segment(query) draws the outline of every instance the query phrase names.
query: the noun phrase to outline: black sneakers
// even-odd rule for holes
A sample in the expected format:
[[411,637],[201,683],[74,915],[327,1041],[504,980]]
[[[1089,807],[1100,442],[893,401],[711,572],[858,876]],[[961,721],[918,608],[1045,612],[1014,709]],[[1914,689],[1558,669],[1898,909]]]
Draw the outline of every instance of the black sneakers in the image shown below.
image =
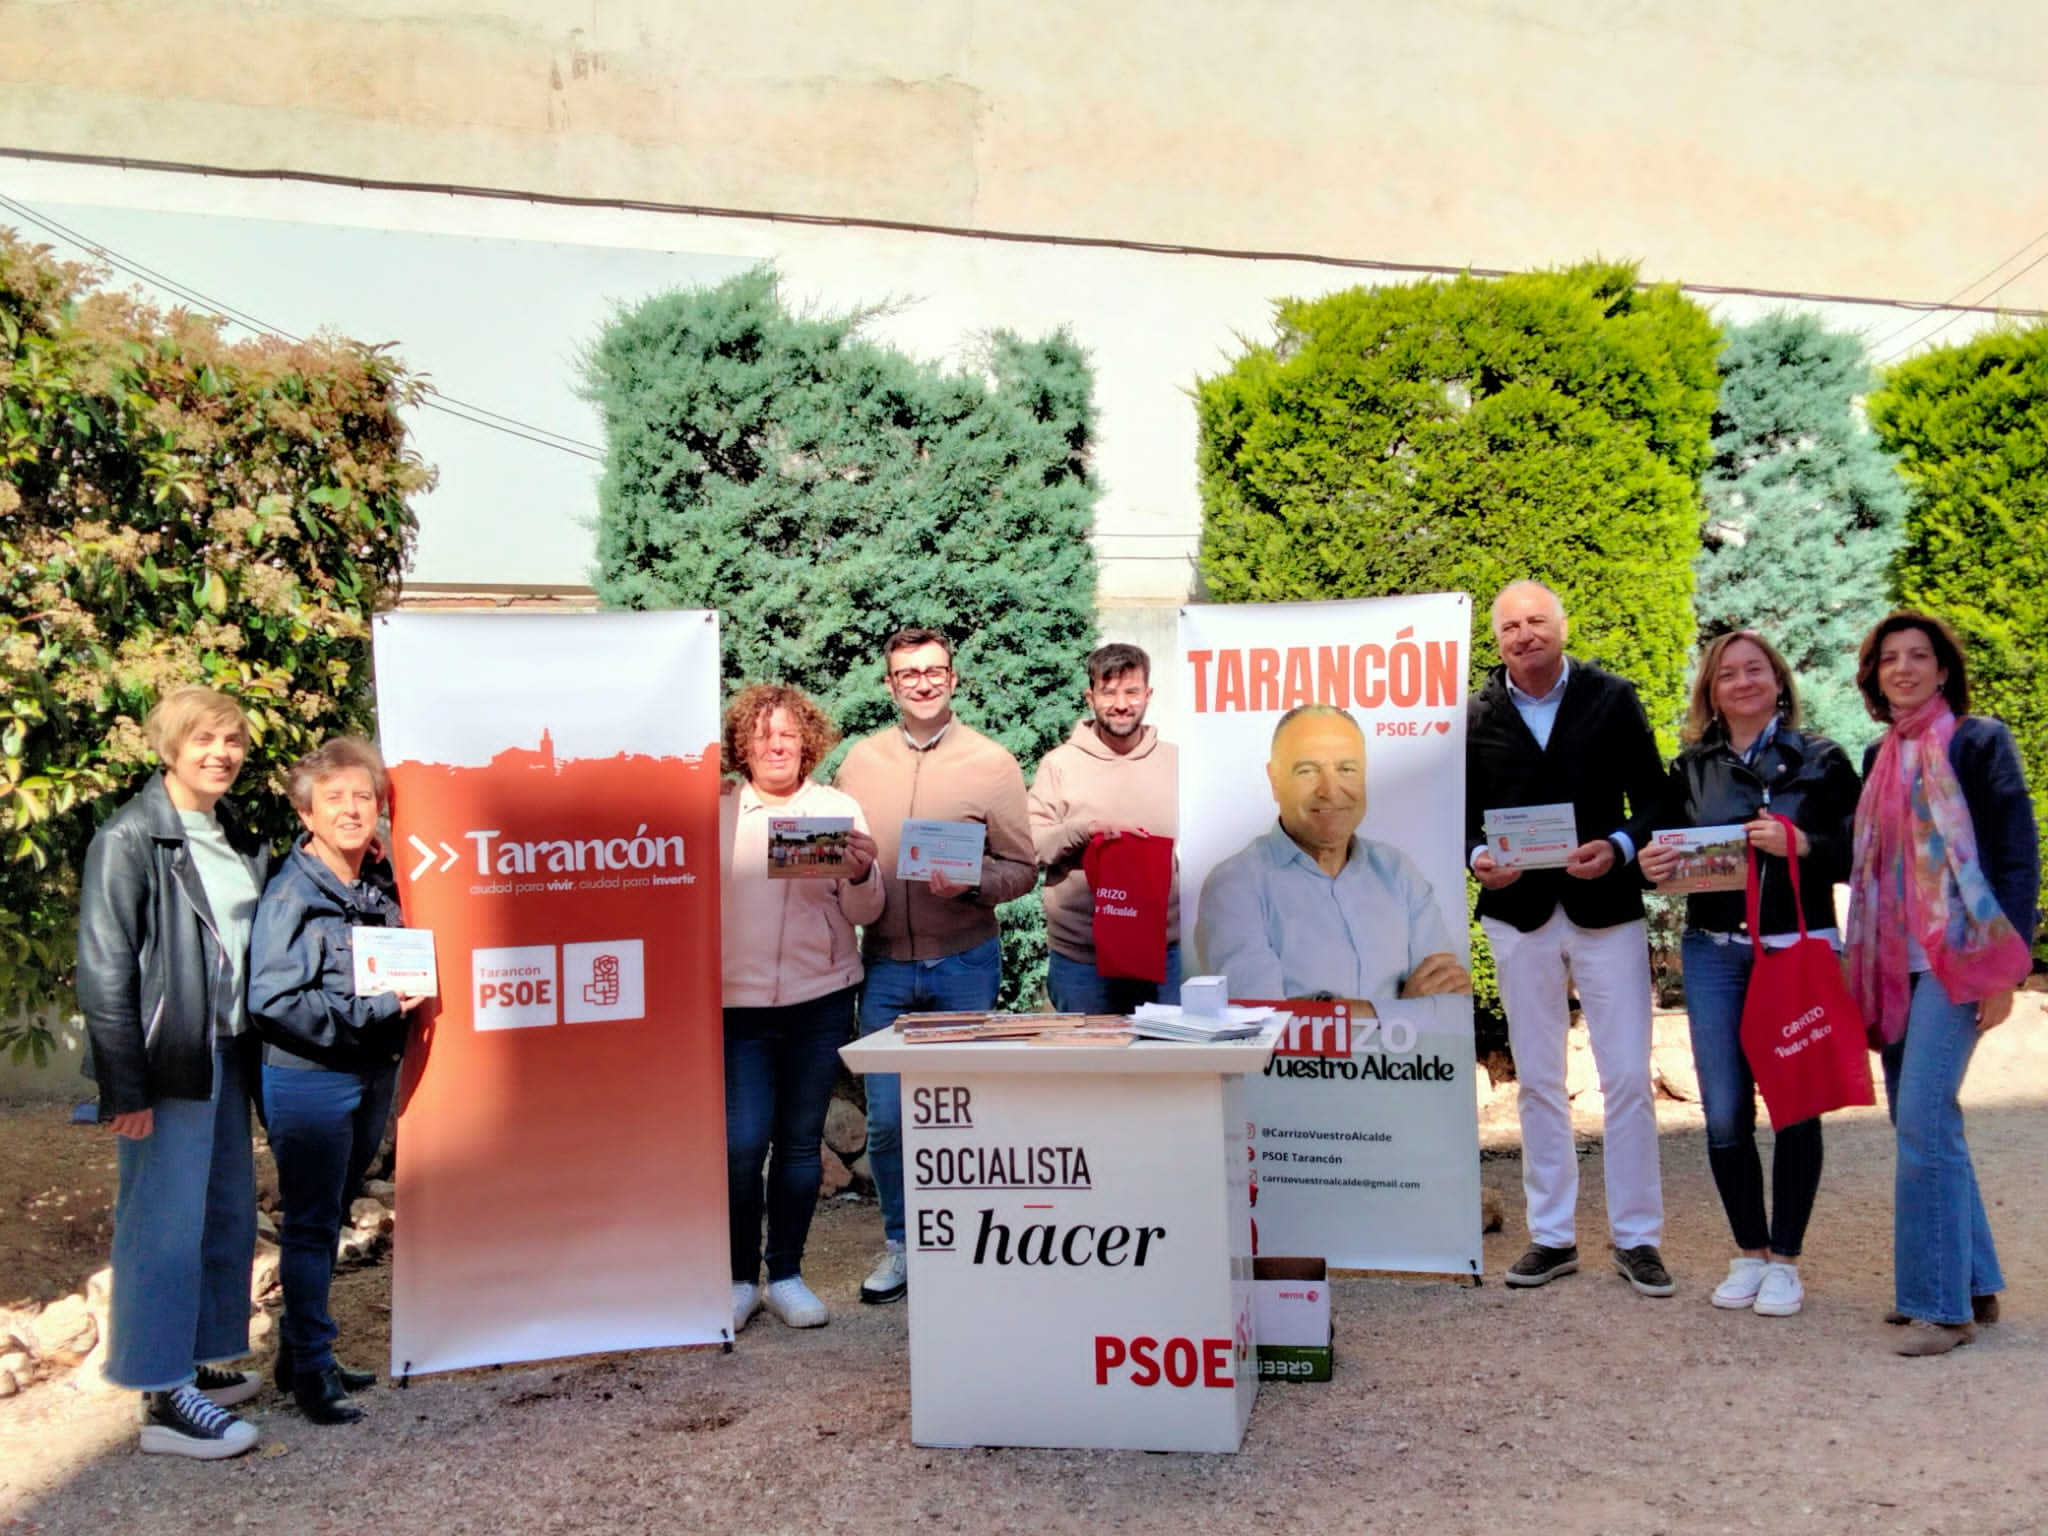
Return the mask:
[[1613,1254],[1616,1267],[1637,1293],[1652,1297],[1670,1297],[1675,1291],[1675,1283],[1663,1265],[1658,1248],[1650,1243],[1626,1249],[1614,1248]]
[[1509,1287],[1536,1287],[1544,1285],[1557,1278],[1577,1272],[1579,1268],[1579,1253],[1576,1246],[1551,1247],[1540,1244],[1534,1244],[1506,1271],[1505,1282]]
[[216,1406],[222,1408],[234,1407],[258,1395],[263,1387],[260,1377],[255,1373],[224,1369],[202,1364],[196,1367],[192,1386]]
[[144,1393],[140,1447],[143,1453],[170,1454],[197,1459],[222,1459],[241,1454],[257,1444],[256,1427],[218,1407],[191,1383],[167,1391]]

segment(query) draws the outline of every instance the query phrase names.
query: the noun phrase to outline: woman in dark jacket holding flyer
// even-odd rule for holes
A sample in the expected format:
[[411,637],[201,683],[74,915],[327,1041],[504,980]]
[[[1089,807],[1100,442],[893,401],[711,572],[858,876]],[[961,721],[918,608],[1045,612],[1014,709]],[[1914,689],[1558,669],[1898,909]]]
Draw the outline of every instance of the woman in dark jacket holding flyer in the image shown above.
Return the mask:
[[332,739],[294,764],[286,783],[305,832],[265,890],[254,921],[247,1006],[264,1045],[263,1100],[282,1201],[279,1276],[285,1303],[275,1377],[309,1420],[321,1424],[349,1423],[363,1416],[348,1394],[372,1386],[375,1375],[338,1366],[328,1298],[339,1231],[388,1121],[409,1016],[424,997],[358,988],[354,929],[403,926],[390,867],[375,844],[376,825],[388,798],[388,780],[376,749],[358,737]]
[[[1822,1169],[1822,1133],[1818,1116],[1776,1132],[1769,1215],[1755,1134],[1755,1088],[1739,1034],[1756,941],[1771,948],[1799,937],[1791,883],[1795,873],[1809,932],[1834,942],[1832,886],[1848,874],[1858,779],[1844,752],[1830,740],[1798,730],[1799,706],[1790,667],[1772,645],[1752,630],[1724,633],[1705,645],[1691,694],[1683,748],[1669,770],[1669,795],[1661,821],[1671,828],[1732,828],[1759,855],[1761,936],[1747,932],[1746,895],[1741,887],[1689,893],[1682,956],[1689,1025],[1707,1130],[1709,1162],[1739,1251],[1712,1297],[1713,1305],[1776,1317],[1797,1314],[1804,1300],[1797,1264]],[[1643,873],[1655,882],[1680,874],[1681,851],[1662,834],[1639,855]],[[1794,824],[1792,848],[1778,815]]]
[[2036,825],[2021,762],[2010,732],[1997,719],[1972,715],[1961,643],[1945,623],[1925,614],[1900,610],[1879,623],[1860,647],[1857,679],[1872,716],[1889,727],[1866,761],[1866,782],[1856,816],[1848,960],[1849,983],[1880,1052],[1897,1147],[1895,1170],[1895,1309],[1886,1320],[1906,1327],[1895,1348],[1906,1356],[1942,1354],[1974,1338],[1978,1324],[1996,1321],[2004,1282],[1966,1141],[1958,1094],[1978,1038],[2009,1016],[2015,990],[2029,973],[2039,885]]

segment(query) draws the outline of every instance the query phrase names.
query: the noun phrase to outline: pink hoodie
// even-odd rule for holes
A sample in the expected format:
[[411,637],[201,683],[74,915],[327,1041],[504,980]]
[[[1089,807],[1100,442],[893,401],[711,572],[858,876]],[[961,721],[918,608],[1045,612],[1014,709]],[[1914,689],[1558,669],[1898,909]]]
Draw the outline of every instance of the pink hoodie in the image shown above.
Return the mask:
[[[1081,862],[1095,822],[1177,838],[1177,747],[1161,741],[1154,726],[1141,727],[1140,739],[1129,755],[1118,755],[1102,742],[1091,720],[1078,723],[1068,741],[1048,753],[1038,766],[1028,796],[1029,822],[1038,860],[1045,873],[1043,900],[1050,948],[1069,959],[1093,965],[1095,957],[1093,934],[1094,898]],[[1169,903],[1168,943],[1179,942],[1178,864]]]

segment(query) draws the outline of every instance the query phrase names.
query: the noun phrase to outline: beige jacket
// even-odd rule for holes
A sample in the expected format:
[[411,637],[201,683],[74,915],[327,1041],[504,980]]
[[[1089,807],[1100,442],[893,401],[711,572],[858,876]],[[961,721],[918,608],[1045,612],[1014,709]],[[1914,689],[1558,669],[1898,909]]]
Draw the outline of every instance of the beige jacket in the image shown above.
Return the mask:
[[859,804],[840,791],[807,779],[788,800],[771,806],[747,782],[720,798],[723,1003],[726,1007],[774,1007],[806,1002],[860,982],[864,976],[854,926],[873,922],[883,910],[884,890],[878,866],[859,882],[819,878],[771,879],[768,874],[768,822],[776,816],[852,817],[857,830],[868,830]]
[[[1095,822],[1178,838],[1177,747],[1160,740],[1155,727],[1142,726],[1138,743],[1129,755],[1117,755],[1101,740],[1091,721],[1083,720],[1068,740],[1042,759],[1029,791],[1028,810],[1037,859],[1045,872],[1044,904],[1050,948],[1070,960],[1093,965],[1095,957],[1093,934],[1094,896],[1081,863]],[[1179,943],[1177,857],[1167,919],[1168,943]]]
[[[836,787],[859,802],[876,840],[887,898],[880,918],[864,929],[864,952],[869,959],[928,960],[959,954],[998,934],[994,906],[1028,893],[1038,875],[1027,820],[1023,779],[1015,758],[1003,747],[955,718],[928,749],[914,749],[899,726],[892,725],[855,742],[837,772]],[[972,896],[934,897],[925,881],[905,882],[894,875],[905,818],[983,822],[986,832],[981,886]]]

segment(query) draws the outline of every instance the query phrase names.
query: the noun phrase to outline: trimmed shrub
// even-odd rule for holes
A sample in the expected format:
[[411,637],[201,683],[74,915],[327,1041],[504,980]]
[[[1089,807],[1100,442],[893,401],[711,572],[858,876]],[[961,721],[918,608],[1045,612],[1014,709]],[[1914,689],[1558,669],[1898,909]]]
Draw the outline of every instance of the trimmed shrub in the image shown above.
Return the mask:
[[1855,686],[1855,654],[1862,637],[1888,608],[1891,568],[1904,529],[1907,493],[1889,457],[1859,413],[1857,399],[1873,382],[1860,339],[1827,329],[1813,316],[1782,312],[1728,333],[1711,463],[1701,488],[1705,504],[1696,599],[1702,638],[1729,628],[1754,627],[1772,639],[1794,668],[1808,725],[1857,755],[1876,732]]
[[[326,734],[371,726],[368,616],[393,598],[416,531],[407,498],[431,485],[431,472],[407,449],[398,407],[414,399],[415,383],[387,352],[332,336],[301,344],[269,339],[229,344],[212,321],[97,286],[102,275],[0,233],[0,668],[0,1019],[68,1004],[75,953],[77,878],[92,831],[153,769],[138,724],[161,691],[193,682],[218,688],[243,702],[255,735],[241,787],[259,828],[281,838],[295,824],[281,794],[285,766]],[[48,1048],[46,1026],[33,1020],[6,1039],[21,1054]]]
[[1869,406],[1872,424],[1885,448],[1896,456],[1912,501],[1893,570],[1898,603],[1940,615],[1954,626],[1968,649],[1974,709],[2006,720],[2020,746],[2040,825],[2048,832],[2048,324],[1995,331],[1964,344],[1928,350],[1892,368]]
[[[961,684],[955,708],[1016,755],[1026,775],[1077,719],[1080,662],[1094,641],[1095,564],[1089,537],[1097,492],[1087,465],[1093,430],[1092,375],[1081,349],[1063,332],[1032,342],[1001,331],[986,338],[975,373],[949,373],[866,339],[860,329],[871,313],[793,314],[781,300],[774,271],[761,267],[713,287],[658,296],[615,318],[588,355],[585,387],[604,415],[609,450],[599,500],[597,591],[610,607],[710,607],[723,613],[725,682],[787,681],[810,691],[850,738],[893,721],[878,646],[899,625],[933,625],[955,639]],[[1004,907],[1005,1005],[1038,996],[1046,959],[1036,894]]]
[[[1220,601],[1274,601],[1465,589],[1482,605],[1507,581],[1536,575],[1559,590],[1573,619],[1573,650],[1633,679],[1659,728],[1675,725],[1694,627],[1690,601],[1700,508],[1695,487],[1708,459],[1718,337],[1707,314],[1670,287],[1636,288],[1633,266],[1595,263],[1566,271],[1365,289],[1279,304],[1277,341],[1252,345],[1230,369],[1197,385],[1204,522],[1200,572],[1207,596]],[[1475,681],[1491,649],[1475,645]]]

